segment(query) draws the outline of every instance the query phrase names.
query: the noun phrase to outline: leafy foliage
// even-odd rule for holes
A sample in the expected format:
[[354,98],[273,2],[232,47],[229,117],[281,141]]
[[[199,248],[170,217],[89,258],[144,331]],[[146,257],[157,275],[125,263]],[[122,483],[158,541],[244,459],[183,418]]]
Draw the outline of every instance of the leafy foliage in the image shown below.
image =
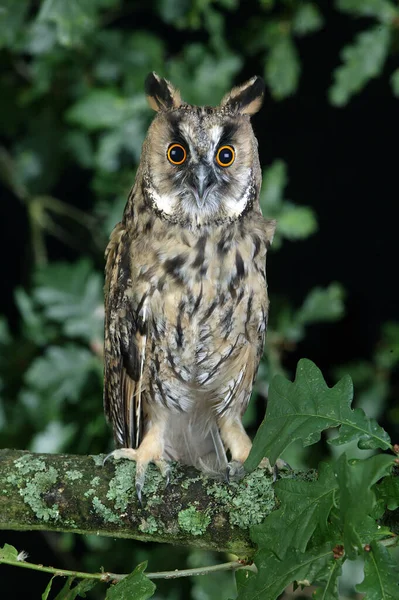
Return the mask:
[[130,575],[120,581],[117,585],[110,587],[107,593],[106,600],[129,600],[132,598],[139,600],[146,600],[153,596],[156,587],[144,574],[144,570],[146,569],[147,563],[139,564]]
[[353,396],[353,386],[349,377],[345,377],[332,388],[327,386],[319,369],[310,361],[303,359],[298,363],[296,377],[293,384],[280,375],[276,375],[271,384],[266,415],[256,435],[252,449],[246,463],[246,468],[251,472],[265,455],[274,464],[276,460],[292,442],[300,438],[305,446],[310,445],[319,440],[321,431],[333,427],[340,427],[339,435],[329,441],[334,444],[344,444],[352,440],[357,440],[360,447],[390,449],[390,440],[388,435],[374,420],[367,418],[361,409],[352,410],[350,406]]
[[258,576],[250,578],[241,588],[238,595],[237,600],[275,600],[293,580],[298,581],[305,580],[316,581],[321,571],[325,570],[328,562],[332,556],[332,551],[330,547],[326,546],[315,549],[309,553],[300,554],[294,549],[289,550],[286,556],[283,560],[279,560],[271,549],[260,550],[255,557],[255,563],[258,569]]
[[[392,560],[387,550],[379,551],[378,540],[390,538],[390,530],[378,524],[376,519],[382,515],[386,506],[396,509],[396,503],[391,501],[393,490],[391,472],[394,462],[392,455],[377,454],[362,460],[349,460],[345,453],[333,462],[319,464],[317,480],[305,482],[285,477],[274,485],[281,506],[260,524],[251,527],[251,536],[259,549],[254,560],[259,572],[244,582],[240,579],[238,599],[261,598],[273,600],[293,581],[321,586],[315,598],[338,599],[337,581],[341,571],[341,563],[347,559],[352,560],[366,553],[365,579],[360,590],[376,598],[393,597],[398,593],[397,576],[392,577]],[[350,438],[361,439],[366,434],[367,447],[388,449],[390,445],[389,438],[382,428],[365,417],[361,412],[350,410],[351,382],[347,377],[331,389],[327,387],[318,369],[309,360],[301,360],[298,366],[296,378],[293,385],[278,374],[271,384],[267,417],[258,432],[246,466],[251,469],[265,454],[273,462],[287,444],[297,438],[308,444],[317,443],[322,429],[331,426],[332,420],[341,427],[342,443]],[[276,420],[281,439],[276,434]],[[373,557],[367,557],[371,546]],[[376,488],[376,483],[382,479],[382,483]],[[375,585],[378,574],[381,580]]]
[[[77,598],[86,598],[86,592],[92,589],[97,583],[97,582],[90,579],[85,579],[73,585],[75,577],[68,577],[63,587],[54,599],[55,600],[74,600]],[[54,579],[54,576],[50,581],[45,591],[42,596],[42,600],[47,600],[48,596],[50,592],[52,583]]]
[[365,599],[368,600],[395,600],[398,594],[399,582],[399,575],[397,566],[386,548],[380,542],[372,541],[365,557],[365,576],[363,581],[355,587],[357,591],[366,594]]

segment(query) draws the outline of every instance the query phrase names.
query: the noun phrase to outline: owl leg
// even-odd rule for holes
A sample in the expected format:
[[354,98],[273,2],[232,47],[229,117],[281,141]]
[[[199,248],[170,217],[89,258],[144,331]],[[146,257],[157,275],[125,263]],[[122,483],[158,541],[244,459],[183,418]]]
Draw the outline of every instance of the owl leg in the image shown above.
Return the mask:
[[112,456],[117,460],[125,458],[136,462],[136,469],[135,484],[138,500],[142,505],[142,491],[144,486],[147,467],[150,462],[154,462],[162,474],[167,480],[167,484],[169,483],[170,473],[170,469],[168,463],[163,459],[164,441],[164,427],[154,423],[146,433],[140,445],[137,449],[127,448],[116,449],[105,458]]
[[232,478],[241,479],[245,473],[243,465],[248,456],[252,446],[252,443],[243,426],[240,418],[235,415],[225,415],[220,418],[218,423],[222,439],[226,447],[230,450],[231,456],[231,461],[227,464],[226,477],[228,481]]

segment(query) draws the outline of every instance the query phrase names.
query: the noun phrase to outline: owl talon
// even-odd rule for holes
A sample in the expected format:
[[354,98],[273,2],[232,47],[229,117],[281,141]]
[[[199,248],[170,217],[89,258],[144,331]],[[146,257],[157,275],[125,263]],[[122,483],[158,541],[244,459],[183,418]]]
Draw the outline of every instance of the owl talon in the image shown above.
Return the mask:
[[286,462],[282,459],[277,459],[275,464],[273,468],[273,483],[275,483],[278,478],[279,474],[280,471],[289,470],[293,471],[291,466]]
[[230,482],[230,466],[228,466],[226,467],[225,478],[226,482],[229,486]]
[[136,486],[135,484],[137,498],[140,506],[141,508],[143,507],[142,500],[142,491],[143,485],[141,482],[137,482],[136,480]]
[[162,459],[161,459],[154,461],[163,478],[166,479],[165,486],[165,488],[167,488],[170,482],[171,472],[170,463]]
[[171,472],[170,468],[168,468],[167,472],[166,470],[165,480],[166,478],[165,485],[165,489],[167,489],[168,488],[170,484]]
[[135,450],[131,448],[120,448],[111,452],[104,458],[103,462],[103,466],[104,466],[106,461],[111,457],[113,456],[114,460],[119,460],[124,458],[127,459],[135,461],[137,456],[136,450]]
[[245,472],[244,467],[242,463],[238,461],[232,461],[227,465],[226,472],[226,480],[228,484],[233,480],[237,481],[241,479],[245,476]]

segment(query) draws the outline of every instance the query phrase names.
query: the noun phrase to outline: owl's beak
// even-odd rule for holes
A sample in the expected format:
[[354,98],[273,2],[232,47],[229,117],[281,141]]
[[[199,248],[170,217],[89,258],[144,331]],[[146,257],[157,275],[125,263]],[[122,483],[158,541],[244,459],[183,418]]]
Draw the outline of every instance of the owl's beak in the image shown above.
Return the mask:
[[192,188],[196,202],[199,208],[201,208],[206,200],[216,181],[216,180],[211,168],[204,165],[205,164],[200,164],[194,169],[192,176]]

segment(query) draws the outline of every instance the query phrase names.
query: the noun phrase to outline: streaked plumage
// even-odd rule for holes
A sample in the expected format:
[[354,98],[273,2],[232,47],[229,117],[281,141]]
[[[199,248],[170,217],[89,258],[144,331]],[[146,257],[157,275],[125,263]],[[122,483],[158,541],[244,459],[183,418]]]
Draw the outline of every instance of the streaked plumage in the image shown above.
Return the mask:
[[[105,314],[105,370],[104,397],[105,411],[112,425],[116,444],[123,450],[114,451],[114,456],[131,458],[137,462],[136,485],[140,497],[147,463],[154,460],[165,474],[169,459],[191,464],[209,473],[237,472],[249,453],[251,443],[240,421],[248,403],[264,344],[268,312],[266,277],[266,254],[273,237],[275,222],[263,219],[258,200],[261,178],[256,139],[250,123],[250,115],[258,110],[262,102],[263,82],[255,77],[226,96],[218,108],[185,105],[170,83],[152,73],[145,82],[150,104],[158,112],[148,131],[135,183],[128,200],[122,220],[114,229],[106,253]],[[215,157],[221,147],[225,162],[234,156],[231,166],[220,166]],[[168,149],[180,160],[186,154],[183,164],[171,164]]]

